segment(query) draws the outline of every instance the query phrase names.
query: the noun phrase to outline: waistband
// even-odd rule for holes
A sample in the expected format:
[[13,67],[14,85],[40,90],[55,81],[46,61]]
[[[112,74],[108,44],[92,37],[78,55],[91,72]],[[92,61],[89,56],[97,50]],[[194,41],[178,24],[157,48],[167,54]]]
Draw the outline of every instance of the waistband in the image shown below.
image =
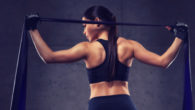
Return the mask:
[[94,97],[88,100],[88,102],[98,101],[102,101],[109,100],[107,101],[115,99],[118,100],[116,99],[130,98],[130,95],[126,94],[117,94],[119,95],[114,95],[100,96]]

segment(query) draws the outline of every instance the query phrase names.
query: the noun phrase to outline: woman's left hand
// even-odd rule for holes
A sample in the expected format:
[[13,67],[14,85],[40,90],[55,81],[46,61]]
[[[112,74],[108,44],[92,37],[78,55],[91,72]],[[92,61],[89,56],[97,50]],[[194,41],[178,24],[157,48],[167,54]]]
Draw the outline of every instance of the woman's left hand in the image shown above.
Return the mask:
[[37,24],[40,20],[39,14],[38,13],[34,13],[32,14],[26,15],[25,20],[25,25],[27,30],[33,30],[37,29]]

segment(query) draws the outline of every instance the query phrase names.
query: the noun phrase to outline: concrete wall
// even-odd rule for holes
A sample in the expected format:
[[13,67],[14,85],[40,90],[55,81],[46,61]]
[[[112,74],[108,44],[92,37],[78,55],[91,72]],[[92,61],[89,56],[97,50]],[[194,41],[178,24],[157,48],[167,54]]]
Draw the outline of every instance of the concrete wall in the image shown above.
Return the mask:
[[[13,0],[8,0],[4,1],[0,1],[0,11],[1,15],[0,20],[0,70],[0,110],[8,110],[10,105],[11,95],[18,51],[20,39],[22,23],[24,22],[24,16],[29,13],[34,11],[39,12],[41,17],[50,17],[74,19],[81,19],[83,12],[89,7],[93,5],[103,5],[109,8],[117,16],[117,20],[123,22],[143,23],[162,24],[173,23],[178,20],[188,23],[190,27],[191,47],[192,79],[194,78],[195,69],[193,69],[195,61],[194,57],[195,53],[194,48],[195,23],[194,22],[195,17],[194,12],[194,1],[178,0],[163,0],[161,1],[153,0],[76,0]],[[90,94],[84,62],[81,61],[69,64],[44,64],[39,57],[30,39],[29,40],[29,60],[27,91],[27,110],[87,110],[89,94]],[[183,92],[183,70],[184,65],[183,58],[183,51],[182,48],[177,58],[168,69],[164,69],[147,65],[135,60],[131,69],[129,77],[129,91],[130,89],[132,99],[138,110],[182,110]],[[38,27],[43,38],[53,50],[67,49],[82,41],[87,41],[82,33],[84,28],[79,24],[42,23]],[[158,54],[165,52],[172,42],[174,38],[168,31],[162,28],[144,27],[132,27],[120,26],[119,29],[120,36],[140,42],[145,48]],[[194,93],[194,87],[195,81],[192,80]]]

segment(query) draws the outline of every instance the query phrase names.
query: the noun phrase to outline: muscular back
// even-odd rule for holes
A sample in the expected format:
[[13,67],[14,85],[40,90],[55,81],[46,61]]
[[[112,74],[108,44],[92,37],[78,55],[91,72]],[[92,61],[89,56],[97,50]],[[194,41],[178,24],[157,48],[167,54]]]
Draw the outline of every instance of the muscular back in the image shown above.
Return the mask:
[[[96,67],[101,64],[102,64],[105,59],[106,55],[104,47],[97,41],[93,41],[95,42],[90,43],[88,47],[88,51],[89,55],[85,61],[87,69],[88,68],[92,68]],[[130,40],[126,40],[125,38],[119,37],[117,41],[117,51],[118,59],[121,63],[127,65],[125,66],[130,66],[132,65],[133,57],[133,47],[130,42]]]

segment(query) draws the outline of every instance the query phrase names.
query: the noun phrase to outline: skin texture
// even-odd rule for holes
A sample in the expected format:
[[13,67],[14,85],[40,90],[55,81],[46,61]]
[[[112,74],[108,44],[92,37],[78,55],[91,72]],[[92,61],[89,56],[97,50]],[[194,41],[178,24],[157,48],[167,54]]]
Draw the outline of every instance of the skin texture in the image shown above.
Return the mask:
[[[44,62],[48,64],[51,63],[68,63],[77,61],[82,60],[86,63],[86,68],[92,68],[97,66],[101,64],[105,59],[106,54],[104,49],[102,45],[98,42],[95,40],[100,39],[108,40],[108,35],[109,27],[103,26],[105,25],[91,24],[83,24],[84,28],[83,34],[84,34],[89,41],[90,42],[81,42],[72,47],[72,48],[65,50],[54,51],[50,49],[46,43],[42,38],[38,30],[37,29],[33,30],[29,30],[29,32],[35,47],[40,57]],[[122,37],[119,37],[117,41],[117,50],[118,58],[121,63],[131,67],[134,58],[146,64],[149,64],[155,66],[166,68],[171,64],[179,51],[180,46],[181,48],[182,40],[176,37],[175,38],[170,47],[161,55],[159,55],[150,51],[146,49],[138,42],[133,40],[129,40]],[[128,87],[128,82],[126,81],[117,81],[109,82],[104,81],[96,83],[89,85],[91,94],[90,95],[90,99],[94,97],[101,96],[111,95],[122,94],[126,94],[130,95],[130,93]],[[98,18],[96,18],[95,21],[102,21]],[[82,20],[89,20],[84,17],[83,16]]]

